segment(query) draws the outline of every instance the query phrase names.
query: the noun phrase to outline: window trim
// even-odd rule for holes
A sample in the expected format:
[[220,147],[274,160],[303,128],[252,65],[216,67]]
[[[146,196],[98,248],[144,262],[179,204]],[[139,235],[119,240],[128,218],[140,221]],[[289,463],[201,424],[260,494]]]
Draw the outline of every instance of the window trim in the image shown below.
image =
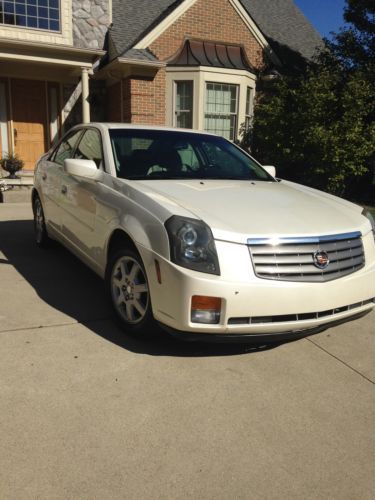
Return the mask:
[[35,28],[4,24],[0,24],[0,37],[15,41],[22,40],[28,42],[44,43],[58,45],[64,45],[73,46],[73,31],[72,27],[73,23],[72,14],[72,2],[67,0],[60,0],[60,5],[59,9],[60,15],[60,31],[53,31]]
[[[101,132],[98,128],[90,126],[89,126],[81,128],[83,132],[81,135],[78,140],[74,149],[73,156],[72,160],[73,159],[79,145],[83,139],[85,135],[88,130],[93,130],[98,134],[100,141],[100,145],[102,157],[103,171],[107,173],[103,144],[103,138]],[[99,167],[97,167],[98,169],[99,171]]]
[[245,131],[247,131],[250,129],[254,114],[254,93],[255,95],[254,89],[248,86],[247,88],[246,95],[245,119],[244,126]]
[[[206,115],[211,113],[207,112],[208,85],[216,85],[214,84],[225,85],[235,87],[236,91],[236,107],[235,112],[229,112],[229,114],[224,114],[230,117],[234,116],[234,135],[233,139],[229,138],[230,141],[234,142],[238,136],[238,130],[239,124],[238,126],[239,116],[239,101],[240,89],[239,85],[230,83],[219,82],[205,81],[204,108],[204,120],[206,123]],[[223,114],[223,113],[215,112],[211,114],[219,116]],[[216,133],[214,132],[208,131],[205,126],[204,130],[207,132]]]
[[54,147],[51,153],[48,157],[48,161],[50,161],[62,167],[62,164],[55,161],[55,158],[58,150],[61,144],[71,135],[72,135],[78,131],[81,133],[77,140],[76,144],[73,149],[73,155],[75,152],[76,148],[78,144],[81,139],[82,133],[85,129],[86,128],[79,127],[77,128],[73,128],[66,132],[63,136],[57,143]]
[[192,102],[191,109],[189,110],[178,110],[182,113],[190,112],[191,114],[191,121],[192,127],[189,128],[193,128],[194,118],[194,81],[190,79],[186,79],[188,80],[175,80],[173,83],[174,88],[173,91],[173,99],[174,97],[173,104],[174,113],[173,118],[173,126],[177,128],[177,89],[178,83],[191,83],[192,87],[191,89],[192,91]]
[[[59,16],[58,20],[59,26],[59,30],[54,30],[47,28],[42,28],[26,26],[20,25],[15,23],[13,24],[2,22],[0,20],[0,27],[8,27],[20,29],[33,30],[39,32],[46,32],[50,34],[62,34],[62,0],[58,0],[58,8],[53,8],[53,10],[58,10]],[[29,16],[38,20],[39,18],[38,13],[34,16]],[[23,17],[28,17],[26,13],[24,14],[17,14]],[[30,5],[30,7],[34,7],[38,8],[38,5]],[[14,3],[18,0],[7,0]],[[40,6],[40,7],[49,9],[49,7]],[[16,12],[11,15],[17,16]],[[45,19],[52,20],[49,18],[42,18]],[[27,8],[26,2],[25,7]],[[5,12],[2,16],[4,17]]]

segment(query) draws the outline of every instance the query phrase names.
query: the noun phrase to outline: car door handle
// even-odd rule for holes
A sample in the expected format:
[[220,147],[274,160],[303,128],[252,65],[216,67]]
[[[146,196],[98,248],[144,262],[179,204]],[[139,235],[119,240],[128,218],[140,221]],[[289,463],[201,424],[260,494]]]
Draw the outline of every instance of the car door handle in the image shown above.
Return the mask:
[[68,193],[67,192],[67,186],[63,185],[61,189],[61,193],[64,194]]
[[44,173],[42,175],[42,180],[46,180],[47,179],[47,175],[48,174]]

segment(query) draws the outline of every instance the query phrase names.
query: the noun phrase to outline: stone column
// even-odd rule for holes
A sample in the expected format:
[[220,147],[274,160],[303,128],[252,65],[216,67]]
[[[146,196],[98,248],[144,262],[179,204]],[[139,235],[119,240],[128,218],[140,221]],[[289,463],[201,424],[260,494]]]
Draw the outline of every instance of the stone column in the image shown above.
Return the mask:
[[81,74],[82,92],[82,122],[85,123],[89,123],[90,121],[90,105],[88,100],[89,96],[89,73],[88,75],[89,69],[87,68],[82,68]]

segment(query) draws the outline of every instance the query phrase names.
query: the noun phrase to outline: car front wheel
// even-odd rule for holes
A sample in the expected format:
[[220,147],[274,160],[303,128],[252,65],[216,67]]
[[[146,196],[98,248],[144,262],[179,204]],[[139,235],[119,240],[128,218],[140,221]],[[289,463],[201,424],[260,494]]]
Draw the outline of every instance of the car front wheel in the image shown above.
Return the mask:
[[121,248],[113,253],[110,258],[108,263],[106,275],[106,284],[107,294],[114,310],[115,314],[121,325],[128,333],[144,337],[150,337],[157,328],[156,322],[154,321],[152,313],[150,292],[146,274],[142,260],[138,253],[129,248]]

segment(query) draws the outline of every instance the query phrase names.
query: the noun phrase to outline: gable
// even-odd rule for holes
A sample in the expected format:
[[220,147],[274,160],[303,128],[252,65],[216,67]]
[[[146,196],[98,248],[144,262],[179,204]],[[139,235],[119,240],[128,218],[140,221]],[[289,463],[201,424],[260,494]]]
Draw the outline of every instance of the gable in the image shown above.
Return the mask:
[[[192,0],[189,7],[168,26],[155,38],[155,30],[151,38],[151,42],[148,47],[160,60],[167,61],[179,50],[186,39],[199,39],[205,41],[221,42],[225,44],[242,45],[252,66],[259,68],[263,65],[263,46],[249,28],[234,5],[233,0]],[[143,42],[136,47],[143,47]]]
[[120,55],[132,47],[151,30],[160,23],[162,19],[175,9],[175,8],[185,0],[112,0],[113,26],[110,31],[111,36],[118,52],[117,55]]
[[[236,6],[237,10],[259,43],[264,47],[273,48],[276,54],[294,52],[309,60],[314,53],[317,46],[322,48],[323,44],[321,37],[295,4],[293,0],[226,0]],[[171,27],[166,21],[170,16],[174,23],[180,14],[194,5],[199,0],[113,0],[113,25],[109,32],[119,56],[131,48],[144,49],[154,42],[155,38],[150,41],[150,34],[155,30],[162,30]],[[209,12],[208,23],[213,30],[212,14],[218,14],[213,10]],[[211,1],[207,0],[207,4],[213,5]]]

